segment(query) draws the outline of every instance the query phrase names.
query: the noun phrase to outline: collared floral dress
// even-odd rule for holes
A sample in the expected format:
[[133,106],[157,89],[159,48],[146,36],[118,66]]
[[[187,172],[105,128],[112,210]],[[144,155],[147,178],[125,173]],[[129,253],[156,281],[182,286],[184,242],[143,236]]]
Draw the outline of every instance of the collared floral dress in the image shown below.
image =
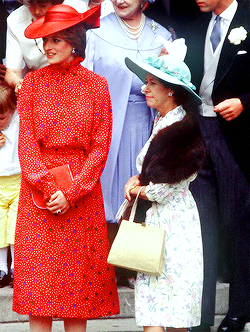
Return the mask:
[[[104,167],[110,143],[112,130],[112,113],[107,81],[80,65],[81,59],[75,59],[69,64],[51,65],[27,74],[23,82],[19,97],[20,130],[19,145],[19,155],[22,172],[22,179],[15,240],[15,268],[13,308],[17,313],[42,316],[81,318],[93,318],[116,314],[120,311],[114,271],[113,267],[107,264],[107,257],[109,248],[100,179],[101,173]],[[58,189],[49,168],[69,164],[74,180],[71,186],[62,191],[72,206],[65,214],[53,214],[34,205],[31,195],[31,187],[35,186],[44,193],[44,197],[48,198]]]
[[[197,177],[195,175],[174,185],[164,183],[160,184],[154,184],[150,182],[146,187],[145,192],[148,199],[157,203],[157,208],[160,226],[166,230],[165,246],[163,266],[163,271],[160,277],[150,275],[143,273],[138,273],[135,288],[136,321],[139,326],[159,326],[179,328],[196,326],[200,324],[202,288],[203,280],[203,259],[201,234],[199,217],[196,204],[189,189],[189,183]],[[180,120],[185,116],[185,110],[180,106],[158,119],[153,130],[152,134],[138,156],[137,161],[137,168],[140,173],[143,161],[151,141],[158,131]],[[146,220],[146,225],[155,225],[152,208],[147,211]]]

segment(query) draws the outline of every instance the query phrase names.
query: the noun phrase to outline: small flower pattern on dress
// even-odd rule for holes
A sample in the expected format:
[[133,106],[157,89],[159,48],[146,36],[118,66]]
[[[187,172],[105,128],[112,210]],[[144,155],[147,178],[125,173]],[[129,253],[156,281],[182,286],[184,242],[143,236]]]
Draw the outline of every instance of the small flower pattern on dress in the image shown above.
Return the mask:
[[[203,279],[203,259],[200,223],[196,205],[189,189],[189,183],[195,179],[196,174],[176,184],[171,184],[163,183],[155,184],[151,182],[145,187],[145,192],[148,199],[157,203],[157,209],[160,226],[166,230],[163,269],[161,276],[151,276],[144,273],[138,273],[135,288],[135,297],[136,319],[137,324],[141,326],[159,326],[179,328],[196,326],[200,324],[201,310],[201,303]],[[138,156],[137,161],[137,168],[139,172],[151,141],[158,131],[175,122],[181,120],[185,116],[185,112],[181,106],[166,114],[166,117],[158,117],[153,130],[152,134]],[[158,227],[154,218],[153,210],[151,207],[146,214],[146,225]]]
[[[105,164],[110,144],[112,129],[112,112],[108,86],[106,80],[81,66],[78,59],[66,65],[51,65],[26,75],[19,96],[20,131],[19,142],[19,157],[21,162],[22,180],[15,238],[15,277],[13,301],[13,310],[21,314],[30,315],[79,318],[93,318],[112,315],[119,313],[119,303],[113,266],[106,264],[109,247],[100,180],[100,176]],[[69,163],[74,178],[72,186],[63,191],[72,206],[65,214],[55,215],[46,210],[41,210],[34,205],[30,191],[32,185],[42,190],[46,199],[59,189],[48,169]]]

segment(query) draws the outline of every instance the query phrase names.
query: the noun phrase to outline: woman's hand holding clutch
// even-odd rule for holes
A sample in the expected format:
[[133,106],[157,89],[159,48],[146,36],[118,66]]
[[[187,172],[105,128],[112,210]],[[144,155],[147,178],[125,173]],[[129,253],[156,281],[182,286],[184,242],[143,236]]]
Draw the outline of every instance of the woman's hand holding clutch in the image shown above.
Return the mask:
[[52,195],[48,203],[47,204],[47,208],[51,213],[58,214],[63,214],[67,212],[70,207],[70,204],[66,199],[63,193],[60,190],[58,191]]

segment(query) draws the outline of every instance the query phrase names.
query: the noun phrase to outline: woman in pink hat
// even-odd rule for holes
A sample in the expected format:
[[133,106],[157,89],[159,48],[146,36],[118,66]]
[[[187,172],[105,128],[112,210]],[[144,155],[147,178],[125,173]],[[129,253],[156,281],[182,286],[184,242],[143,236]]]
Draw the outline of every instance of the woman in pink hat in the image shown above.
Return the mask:
[[[112,115],[110,98],[106,79],[81,66],[85,51],[85,30],[99,26],[100,7],[95,7],[81,14],[68,5],[56,5],[48,10],[43,18],[38,19],[27,28],[25,34],[27,38],[43,38],[43,48],[50,65],[39,70],[28,73],[25,77],[19,95],[20,133],[19,155],[22,173],[22,181],[15,239],[15,271],[13,309],[20,314],[30,315],[30,331],[35,332],[51,332],[52,317],[64,318],[65,331],[70,332],[86,331],[86,319],[112,315],[119,313],[119,304],[114,271],[107,263],[108,241],[100,179],[106,160],[110,144],[112,129]],[[59,186],[52,169],[59,166],[67,166],[68,170]],[[35,201],[34,189],[39,190],[43,198],[43,207]],[[66,176],[71,174],[71,182],[66,185]]]

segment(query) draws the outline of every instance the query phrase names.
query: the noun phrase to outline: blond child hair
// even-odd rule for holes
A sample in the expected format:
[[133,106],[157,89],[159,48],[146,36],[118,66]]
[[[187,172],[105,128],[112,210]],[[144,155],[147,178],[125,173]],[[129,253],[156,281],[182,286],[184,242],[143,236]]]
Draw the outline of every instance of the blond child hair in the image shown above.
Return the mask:
[[[9,86],[6,82],[0,80],[0,161],[1,159],[0,168],[0,288],[8,285],[13,278],[14,244],[14,235],[20,186],[21,178],[21,172],[18,157],[18,137],[19,121],[17,111],[17,99],[13,88]],[[12,260],[10,272],[8,268],[8,253],[10,247]]]

